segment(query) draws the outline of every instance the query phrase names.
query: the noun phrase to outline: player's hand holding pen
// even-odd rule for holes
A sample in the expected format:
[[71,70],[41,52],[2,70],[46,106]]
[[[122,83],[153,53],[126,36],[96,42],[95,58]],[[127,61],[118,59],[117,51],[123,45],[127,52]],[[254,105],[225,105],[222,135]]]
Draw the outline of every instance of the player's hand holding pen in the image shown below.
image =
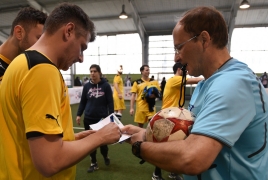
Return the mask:
[[121,131],[119,127],[116,123],[112,123],[112,122],[106,125],[102,128],[95,132],[97,133],[94,133],[99,135],[98,138],[100,138],[100,142],[103,144],[112,144],[118,142],[121,136]]

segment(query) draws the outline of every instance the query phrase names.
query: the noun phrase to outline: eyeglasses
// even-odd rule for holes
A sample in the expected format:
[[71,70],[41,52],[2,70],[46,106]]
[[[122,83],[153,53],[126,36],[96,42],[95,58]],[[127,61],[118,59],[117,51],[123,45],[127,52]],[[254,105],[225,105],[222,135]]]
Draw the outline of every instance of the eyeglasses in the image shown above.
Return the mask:
[[196,35],[188,40],[180,44],[175,46],[174,48],[175,54],[179,54],[180,52],[180,51],[184,45],[188,42],[189,42],[195,38],[196,38],[201,34],[197,34],[199,35]]

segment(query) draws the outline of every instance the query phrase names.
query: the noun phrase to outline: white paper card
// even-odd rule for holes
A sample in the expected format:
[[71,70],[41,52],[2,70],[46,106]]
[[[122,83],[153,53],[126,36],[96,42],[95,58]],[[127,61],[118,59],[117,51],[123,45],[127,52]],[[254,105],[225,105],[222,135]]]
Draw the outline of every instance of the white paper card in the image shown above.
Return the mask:
[[[98,130],[100,129],[111,122],[117,123],[116,124],[120,127],[118,128],[123,128],[124,126],[121,122],[115,115],[113,112],[112,114],[111,114],[105,118],[99,121],[98,123],[90,125],[90,128],[93,130]],[[131,137],[129,136],[131,135],[122,134],[122,135],[118,142],[116,143],[121,142]]]

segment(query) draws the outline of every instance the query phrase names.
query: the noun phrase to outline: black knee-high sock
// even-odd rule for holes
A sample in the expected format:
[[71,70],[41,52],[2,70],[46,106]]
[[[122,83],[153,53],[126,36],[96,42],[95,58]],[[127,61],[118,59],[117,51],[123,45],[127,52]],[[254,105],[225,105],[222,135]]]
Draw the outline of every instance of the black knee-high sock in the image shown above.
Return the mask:
[[94,164],[96,164],[97,163],[96,156],[97,151],[96,150],[94,151],[90,154],[91,159],[91,163]]
[[155,169],[154,174],[158,176],[161,176],[161,169],[157,167],[155,167]]
[[106,158],[108,157],[108,146],[106,145],[102,146],[100,146],[100,150],[103,157]]

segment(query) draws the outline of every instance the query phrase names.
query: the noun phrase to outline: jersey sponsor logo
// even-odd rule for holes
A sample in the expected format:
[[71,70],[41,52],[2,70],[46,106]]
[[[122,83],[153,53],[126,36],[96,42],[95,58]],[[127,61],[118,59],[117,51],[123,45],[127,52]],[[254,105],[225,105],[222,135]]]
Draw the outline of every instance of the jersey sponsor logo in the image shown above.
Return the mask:
[[49,119],[55,120],[59,126],[60,126],[57,119],[58,117],[58,115],[56,119],[54,116],[53,116],[49,114],[46,114],[46,118]]

